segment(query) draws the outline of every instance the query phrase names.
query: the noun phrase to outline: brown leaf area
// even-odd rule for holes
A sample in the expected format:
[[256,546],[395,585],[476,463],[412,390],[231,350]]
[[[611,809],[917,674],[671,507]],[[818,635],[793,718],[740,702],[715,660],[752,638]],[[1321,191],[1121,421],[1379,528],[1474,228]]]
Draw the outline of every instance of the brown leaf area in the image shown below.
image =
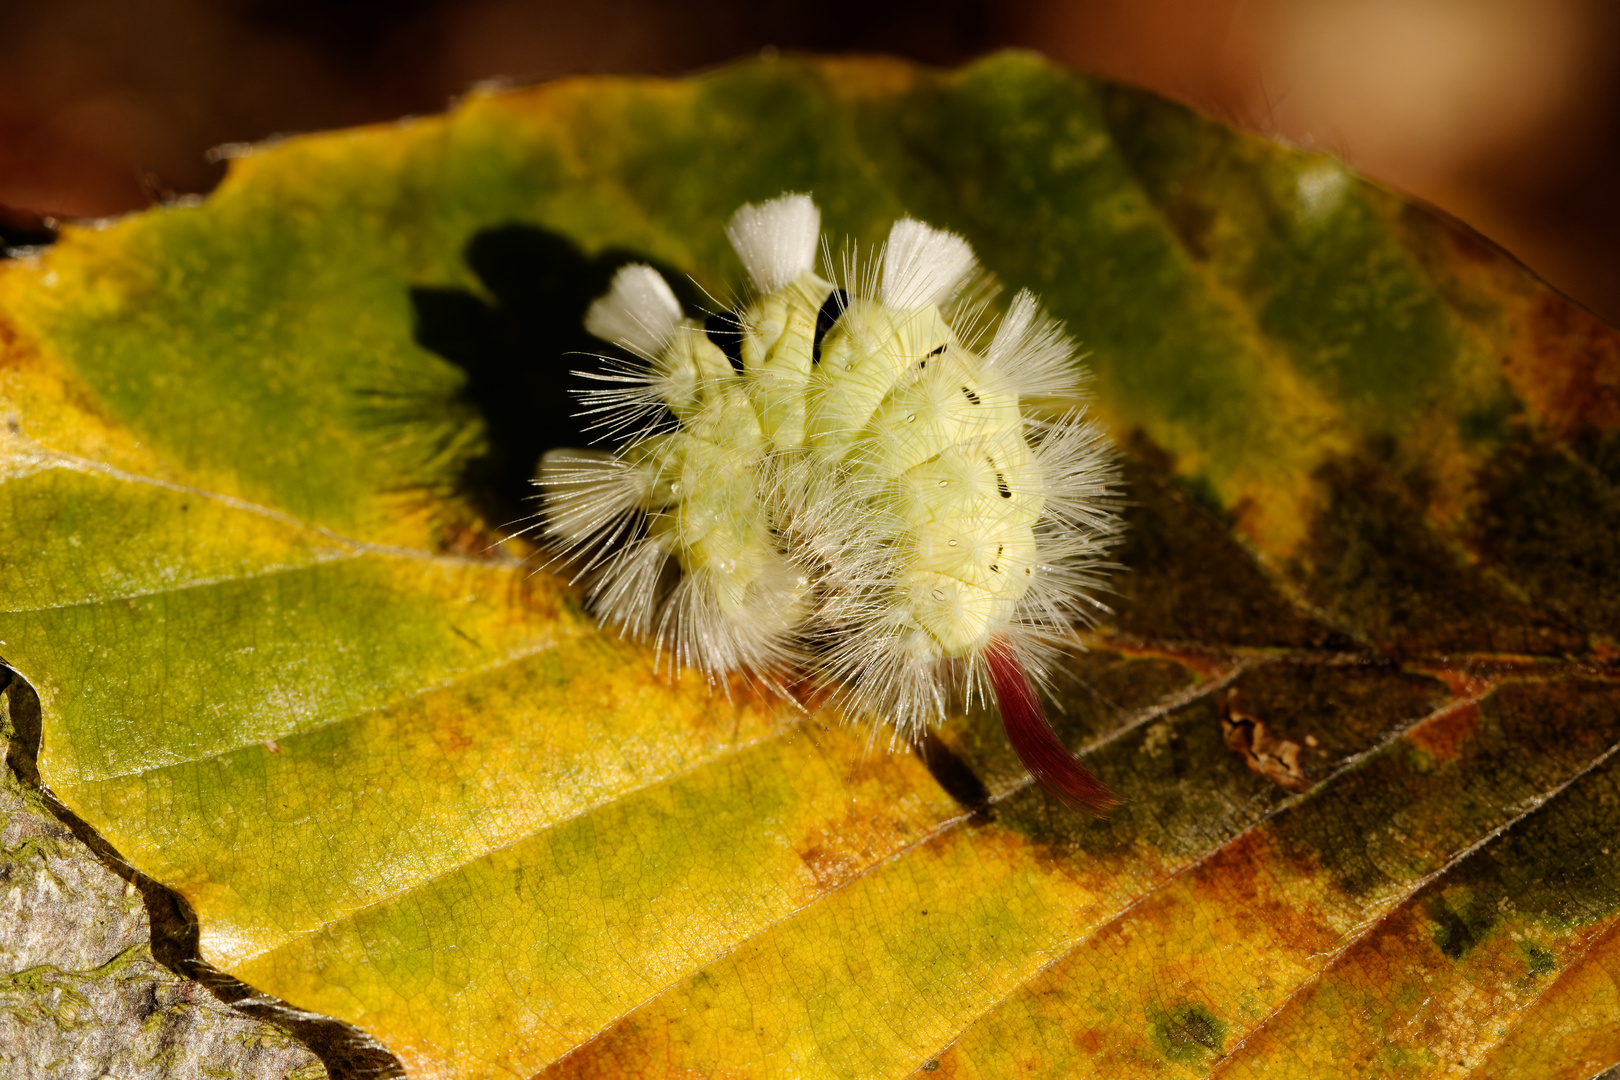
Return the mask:
[[1526,333],[1529,339],[1523,362],[1508,365],[1508,372],[1555,436],[1567,441],[1620,430],[1620,344],[1613,330],[1588,312],[1550,293],[1539,296],[1527,318]]

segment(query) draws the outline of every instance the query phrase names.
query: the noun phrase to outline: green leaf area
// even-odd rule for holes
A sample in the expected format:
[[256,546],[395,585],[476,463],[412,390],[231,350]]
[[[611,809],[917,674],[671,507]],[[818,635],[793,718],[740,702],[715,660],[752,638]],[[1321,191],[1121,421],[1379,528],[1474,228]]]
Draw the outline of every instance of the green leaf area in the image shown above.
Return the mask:
[[[445,116],[289,141],[248,152],[208,199],[85,228],[0,272],[0,653],[39,693],[41,781],[123,855],[192,905],[204,958],[260,990],[370,1032],[415,1076],[974,1077],[1588,1077],[1620,1060],[1620,337],[1462,227],[1355,177],[1336,160],[1244,136],[1156,98],[1013,53],[947,74],[885,61],[755,61],[685,82],[594,78],[470,98]],[[728,300],[743,280],[721,228],[736,206],[789,190],[814,190],[830,233],[870,246],[905,212],[966,235],[1005,290],[1032,287],[1090,351],[1094,406],[1124,450],[1130,521],[1109,622],[1080,636],[1057,702],[1060,734],[1128,803],[1103,822],[1072,815],[1029,783],[991,715],[960,716],[916,754],[749,688],[661,678],[650,647],[595,628],[576,591],[502,534],[540,450],[580,439],[567,393],[582,309],[623,259],[647,258]]]

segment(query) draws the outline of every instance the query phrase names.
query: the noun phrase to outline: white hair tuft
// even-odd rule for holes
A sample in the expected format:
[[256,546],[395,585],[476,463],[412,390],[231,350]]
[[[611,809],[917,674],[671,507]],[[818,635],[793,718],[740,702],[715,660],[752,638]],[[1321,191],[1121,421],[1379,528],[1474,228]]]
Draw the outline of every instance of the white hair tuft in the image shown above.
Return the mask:
[[681,306],[662,275],[646,264],[629,264],[619,269],[612,281],[608,293],[590,306],[585,318],[585,329],[594,336],[619,345],[646,358],[660,353],[670,341],[682,317]]
[[974,268],[976,261],[970,245],[959,235],[931,227],[914,219],[904,218],[894,224],[889,235],[884,256],[880,300],[889,307],[901,310],[914,310],[945,301],[962,285]]
[[1016,295],[984,356],[986,365],[1005,377],[1022,398],[1062,397],[1077,394],[1084,377],[1083,372],[1076,360],[1074,344],[1063,331],[1062,325],[1041,311],[1033,294],[1025,288]]
[[820,211],[808,194],[785,194],[760,204],[745,204],[735,212],[726,228],[726,234],[757,289],[763,292],[772,292],[785,287],[812,269],[820,235]]
[[1028,289],[1022,289],[1014,298],[1000,324],[989,347],[984,353],[986,363],[993,365],[1002,365],[1007,363],[1033,328],[1038,314],[1038,301]]
[[536,481],[545,494],[546,533],[570,544],[579,544],[613,528],[621,519],[635,511],[642,495],[642,482],[637,470],[611,453],[586,449],[555,449],[546,452],[542,457]]

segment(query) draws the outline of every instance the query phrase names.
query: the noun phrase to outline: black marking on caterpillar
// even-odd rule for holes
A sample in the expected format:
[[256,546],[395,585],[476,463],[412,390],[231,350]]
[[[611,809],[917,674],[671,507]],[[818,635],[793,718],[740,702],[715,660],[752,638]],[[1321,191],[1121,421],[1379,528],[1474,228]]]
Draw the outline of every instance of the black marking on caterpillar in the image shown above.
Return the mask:
[[818,311],[812,345],[812,363],[819,364],[822,346],[825,337],[848,306],[848,294],[846,290],[839,288],[832,290]]

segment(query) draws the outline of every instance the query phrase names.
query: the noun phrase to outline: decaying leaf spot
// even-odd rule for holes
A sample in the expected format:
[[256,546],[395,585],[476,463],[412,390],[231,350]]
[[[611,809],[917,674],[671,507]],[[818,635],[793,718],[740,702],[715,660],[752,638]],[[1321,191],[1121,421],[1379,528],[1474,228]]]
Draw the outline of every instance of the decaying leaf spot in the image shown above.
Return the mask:
[[1234,687],[1227,691],[1221,703],[1221,726],[1226,745],[1243,756],[1246,765],[1255,772],[1272,780],[1289,791],[1303,791],[1309,787],[1309,781],[1299,763],[1300,744],[1275,736],[1265,722],[1243,711],[1240,702],[1240,692]]
[[1529,349],[1508,361],[1506,372],[1518,391],[1557,435],[1570,440],[1589,433],[1609,434],[1620,428],[1620,335],[1589,313],[1549,293],[1540,298],[1532,311],[1528,329]]
[[1170,1060],[1182,1065],[1195,1066],[1205,1065],[1222,1054],[1225,1038],[1225,1025],[1203,1005],[1195,1002],[1186,1002],[1150,1016],[1149,1031],[1153,1045]]
[[1440,711],[1436,715],[1413,731],[1411,738],[1414,749],[1427,753],[1437,765],[1448,764],[1456,759],[1467,742],[1477,731],[1481,719],[1478,699],[1466,699]]

